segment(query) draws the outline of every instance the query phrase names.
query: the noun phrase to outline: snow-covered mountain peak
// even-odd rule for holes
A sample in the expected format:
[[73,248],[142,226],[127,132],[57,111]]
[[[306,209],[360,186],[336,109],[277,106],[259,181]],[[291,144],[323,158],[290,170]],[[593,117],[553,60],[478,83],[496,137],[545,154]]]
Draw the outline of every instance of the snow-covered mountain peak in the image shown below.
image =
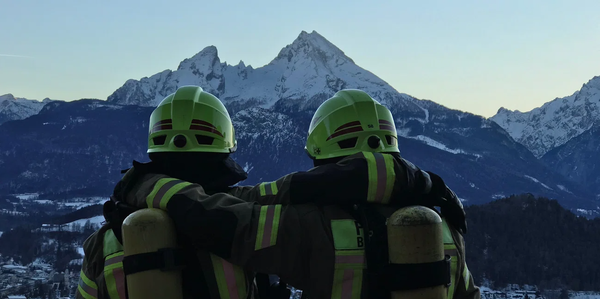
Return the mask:
[[57,101],[46,97],[42,101],[17,97],[10,93],[2,95],[0,95],[0,102],[8,101],[19,102],[24,102],[43,103],[48,103],[53,101]]
[[420,108],[417,100],[405,94],[401,94],[380,78],[357,65],[338,48],[315,31],[308,33],[303,31],[292,43],[284,47],[276,58],[266,65],[255,69],[241,62],[234,66],[221,62],[216,47],[212,46],[207,47],[197,54],[181,62],[177,70],[173,71],[167,70],[149,77],[145,77],[140,80],[129,80],[109,97],[107,101],[119,104],[155,106],[165,97],[181,86],[188,85],[197,85],[215,95],[227,105],[236,106],[235,110],[253,107],[272,108],[277,102],[286,106],[294,105],[299,110],[316,108],[320,103],[341,89],[352,88],[362,89],[384,104],[416,111],[425,117],[425,112]]
[[[243,69],[247,67],[243,61],[241,59],[238,64],[235,66],[239,69]],[[250,67],[249,65],[248,67]]]
[[180,64],[177,70],[188,69],[192,68],[201,69],[206,69],[220,65],[220,60],[218,56],[218,51],[215,46],[211,45],[206,47],[202,50],[190,58],[184,59]]
[[42,101],[16,97],[12,94],[8,93],[10,94],[0,95],[0,124],[12,120],[18,120],[23,119],[35,114],[39,113],[43,106],[48,103],[54,101],[48,98],[46,98]]
[[270,64],[287,63],[294,63],[294,61],[311,60],[323,65],[326,65],[333,60],[337,65],[348,62],[354,63],[344,52],[321,35],[315,31],[308,33],[306,31],[302,31],[298,37],[293,42],[293,43],[283,48],[275,59]]
[[504,107],[500,107],[497,112],[496,115],[500,114],[504,114],[519,113],[523,113],[518,110],[511,110]]
[[0,102],[9,101],[16,101],[16,99],[13,95],[9,93],[10,94],[0,95]]
[[600,76],[596,76],[583,85],[581,89],[569,96],[552,100],[539,107],[527,112],[513,111],[501,107],[491,119],[502,127],[515,139],[527,147],[539,158],[552,149],[563,144],[587,130],[596,122],[600,121]]
[[589,80],[585,85],[584,83],[584,87],[595,88],[595,89],[600,90],[600,76],[594,76],[593,78]]

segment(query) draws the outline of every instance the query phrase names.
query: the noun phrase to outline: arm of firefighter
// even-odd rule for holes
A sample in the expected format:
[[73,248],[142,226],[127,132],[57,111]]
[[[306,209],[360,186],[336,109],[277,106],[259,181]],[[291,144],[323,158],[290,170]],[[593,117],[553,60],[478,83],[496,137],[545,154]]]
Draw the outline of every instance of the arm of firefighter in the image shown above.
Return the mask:
[[[310,239],[302,224],[296,205],[260,205],[256,204],[247,212],[252,214],[242,225],[238,226],[232,246],[231,255],[229,259],[232,263],[241,265],[255,272],[274,274],[287,281],[297,277],[302,277],[302,273],[307,273],[309,260],[300,261],[308,256]],[[301,217],[310,217],[306,214]],[[304,287],[302,284],[295,287]]]
[[89,269],[91,269],[90,264],[88,260],[88,255],[86,251],[83,261],[82,268],[80,272],[80,276],[77,288],[76,289],[76,299],[94,299],[98,298],[98,288],[93,276],[89,273],[94,272]]
[[290,199],[291,203],[317,202],[327,204],[371,203],[392,204],[404,204],[413,203],[418,204],[417,200],[424,195],[445,191],[445,186],[434,186],[428,174],[406,160],[389,154],[363,152],[349,156],[335,164],[328,164],[316,167],[306,172],[294,173],[290,183]]
[[382,201],[389,201],[396,177],[395,172],[396,165],[391,156],[377,153],[359,153],[348,157],[338,162],[315,167],[310,170],[297,172],[287,175],[273,182],[264,182],[254,186],[232,188],[229,193],[244,200],[264,204],[297,204],[308,203],[333,204],[361,203],[365,200],[375,202]]
[[453,298],[460,299],[480,299],[481,296],[479,287],[475,285],[473,277],[465,263],[462,268],[462,272],[456,286],[455,290],[455,294]]
[[475,285],[475,282],[472,274],[469,270],[466,261],[466,251],[464,239],[455,229],[452,229],[453,238],[458,246],[462,255],[461,264],[459,268],[459,276],[458,280],[454,289],[454,299],[480,299],[481,296],[479,287]]
[[296,172],[285,176],[273,182],[263,182],[255,186],[237,187],[232,188],[228,193],[246,201],[264,204],[295,204],[302,203],[341,204],[370,202],[375,203],[389,203],[392,198],[415,198],[419,195],[426,194],[432,190],[432,184],[427,173],[422,171],[411,163],[401,158],[396,158],[391,155],[377,153],[365,152],[355,154],[335,163],[318,166],[308,171]]
[[248,202],[226,193],[206,194],[201,185],[186,183],[173,184],[169,187],[165,187],[165,183],[159,180],[151,194],[147,198],[148,207],[160,208],[167,211],[174,222],[178,235],[182,236],[184,242],[198,249],[207,250],[235,264],[251,267],[253,271],[280,275],[284,277],[292,263],[296,260],[302,245],[303,236],[298,236],[305,231],[300,229],[299,218],[294,205],[261,205],[255,202]]
[[290,202],[289,193],[289,186],[293,174],[289,174],[278,179],[278,180],[270,182],[263,182],[254,186],[247,186],[233,187],[227,192],[230,194],[245,201],[252,202],[256,202],[260,204],[286,204]]
[[308,171],[295,172],[272,182],[264,182],[255,186],[239,187],[232,188],[228,193],[246,201],[264,204],[299,204],[304,203],[339,204],[370,202],[388,202],[396,182],[396,168],[400,169],[403,166],[395,162],[392,156],[368,152],[355,154],[335,163],[318,166]]

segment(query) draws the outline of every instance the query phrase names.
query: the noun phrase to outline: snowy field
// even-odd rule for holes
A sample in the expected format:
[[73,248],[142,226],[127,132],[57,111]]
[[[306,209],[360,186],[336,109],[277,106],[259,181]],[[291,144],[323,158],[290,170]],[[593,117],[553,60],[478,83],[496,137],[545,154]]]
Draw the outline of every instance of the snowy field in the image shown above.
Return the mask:
[[[501,290],[495,290],[482,286],[480,287],[481,293],[481,298],[484,299],[559,299],[561,294],[561,290],[552,290],[537,292],[536,288],[532,286],[526,286],[522,288],[509,287]],[[569,291],[569,299],[600,299],[600,292]]]
[[36,193],[27,193],[23,194],[13,194],[14,198],[6,200],[13,206],[6,206],[0,210],[0,214],[15,216],[27,216],[31,213],[41,212],[42,211],[51,215],[59,215],[66,214],[79,209],[95,205],[102,204],[109,199],[106,197],[77,197],[61,199],[51,199],[45,198]]
[[99,229],[105,220],[104,216],[97,216],[89,218],[81,219],[71,222],[59,225],[53,224],[43,224],[40,230],[47,231],[59,231],[57,230],[66,231],[80,231],[88,222],[92,225],[94,229]]
[[600,299],[600,292],[569,292],[569,298],[572,299]]
[[83,219],[80,219],[69,223],[63,224],[67,226],[72,226],[79,225],[84,226],[89,220],[91,224],[97,227],[100,227],[103,222],[105,221],[104,216],[95,216],[95,217]]
[[60,200],[51,200],[43,198],[42,199],[38,193],[26,193],[22,194],[14,194],[12,195],[19,199],[21,204],[33,203],[45,205],[45,204],[58,205],[58,206],[76,208],[76,209],[85,207],[97,204],[101,204],[105,202],[109,198],[105,197],[76,197],[68,199]]

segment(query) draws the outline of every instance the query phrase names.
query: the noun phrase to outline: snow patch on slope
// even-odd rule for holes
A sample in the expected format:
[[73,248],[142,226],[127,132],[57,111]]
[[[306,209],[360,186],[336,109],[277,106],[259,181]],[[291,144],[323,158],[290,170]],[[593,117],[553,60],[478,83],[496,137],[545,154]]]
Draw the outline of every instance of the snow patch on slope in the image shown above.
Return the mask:
[[433,147],[455,154],[459,154],[470,155],[480,158],[482,157],[481,155],[472,153],[469,153],[461,149],[452,149],[447,147],[446,145],[431,138],[423,135],[419,135],[415,136],[404,136],[404,137],[421,141],[426,144]]
[[34,200],[38,198],[39,194],[37,193],[24,193],[22,194],[16,194],[12,196],[14,196],[21,200]]
[[573,193],[564,186],[559,184],[560,185],[557,185],[558,188],[563,191],[573,194]]
[[532,180],[532,181],[542,185],[544,187],[550,190],[554,190],[545,184],[541,182],[537,179],[533,177],[528,175],[525,175],[523,176],[531,180]]
[[578,208],[577,210],[576,208],[576,211],[582,214],[587,215],[591,215],[589,216],[597,214],[599,212],[596,210],[591,210]]
[[253,168],[252,163],[245,162],[244,166],[242,167],[245,172],[249,174],[254,167]]

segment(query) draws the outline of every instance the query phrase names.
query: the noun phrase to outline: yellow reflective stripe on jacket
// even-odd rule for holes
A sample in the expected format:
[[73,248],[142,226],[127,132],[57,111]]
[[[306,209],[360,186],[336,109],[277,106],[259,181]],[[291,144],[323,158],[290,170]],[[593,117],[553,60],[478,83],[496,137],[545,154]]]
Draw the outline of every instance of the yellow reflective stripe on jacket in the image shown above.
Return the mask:
[[393,189],[395,179],[394,164],[393,158],[391,155],[369,152],[362,152],[367,161],[368,167],[369,184],[368,188],[367,201],[375,203],[388,203]]
[[123,265],[122,261],[124,256],[122,245],[118,241],[111,228],[105,232],[103,243],[104,263],[104,268],[103,272],[107,290],[111,299],[126,299],[125,276],[123,270]]
[[81,294],[83,298],[88,299],[96,299],[97,297],[97,286],[95,282],[88,278],[85,274],[83,270],[81,270],[80,275],[79,283],[78,284],[77,291]]
[[279,223],[281,212],[281,203],[276,205],[267,205],[261,206],[256,241],[255,246],[255,250],[258,250],[272,246],[276,245],[278,231],[279,227]]
[[219,257],[213,254],[210,254],[220,296],[221,299],[239,299],[246,298],[247,292],[245,274],[240,266],[234,265]]
[[163,210],[167,210],[167,205],[172,196],[187,186],[191,185],[191,183],[180,180],[173,178],[165,178],[157,181],[151,193],[147,196],[146,201],[148,208],[155,208]]
[[125,281],[125,277],[123,269],[123,263],[122,263],[124,255],[123,251],[121,251],[110,255],[105,258],[104,270],[104,274],[106,285],[109,295],[111,299],[126,299]]
[[341,251],[336,251],[335,255],[335,259],[336,269],[346,269],[350,268],[355,269],[363,269],[365,266],[365,254],[364,250],[339,250]]
[[443,235],[444,247],[445,255],[449,255],[451,258],[451,284],[449,288],[448,287],[448,292],[447,299],[453,299],[454,293],[456,287],[458,267],[458,251],[453,239],[452,235],[445,219],[443,217]]
[[260,196],[273,195],[277,195],[278,191],[278,188],[276,182],[264,182],[259,185],[260,195]]
[[335,265],[332,290],[332,299],[360,299],[362,290],[363,276],[363,272],[365,268],[365,262],[364,239],[363,229],[359,227],[355,221],[351,219],[344,219],[342,220],[332,220],[331,225],[334,242],[335,252]]

